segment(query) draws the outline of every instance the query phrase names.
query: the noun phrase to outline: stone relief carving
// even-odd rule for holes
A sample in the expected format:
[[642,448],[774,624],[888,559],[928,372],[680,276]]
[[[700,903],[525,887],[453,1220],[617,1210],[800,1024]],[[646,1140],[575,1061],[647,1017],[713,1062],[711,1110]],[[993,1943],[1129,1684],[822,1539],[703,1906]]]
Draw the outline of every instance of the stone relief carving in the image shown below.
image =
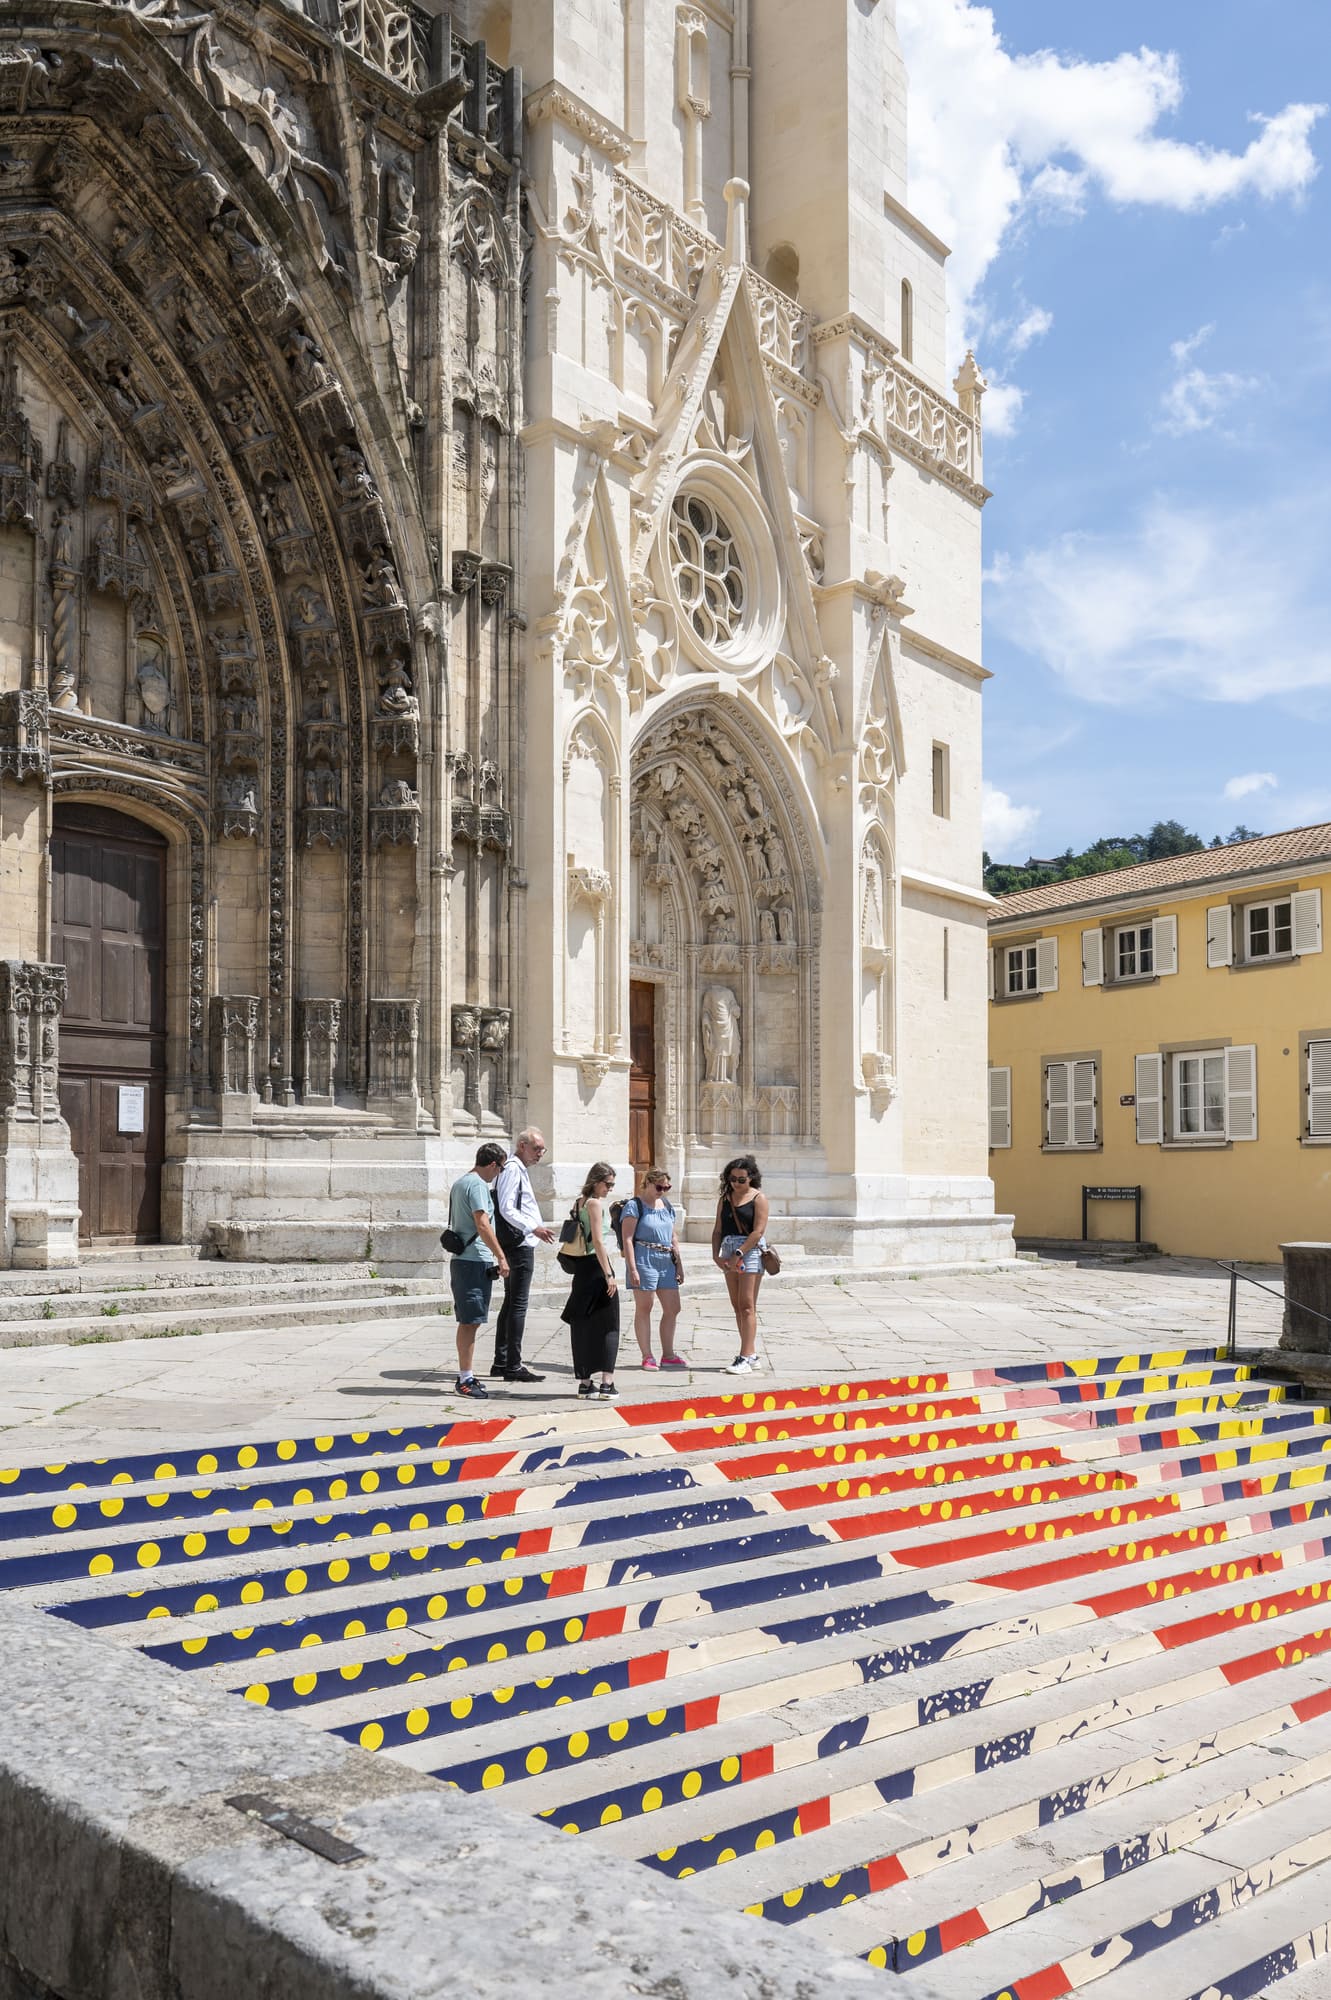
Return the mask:
[[10,959],[0,961],[0,1112],[8,1122],[41,1126],[60,1121],[58,1085],[59,1023],[66,996],[67,978],[65,966]]
[[734,992],[728,987],[708,986],[702,996],[701,1033],[705,1062],[705,1084],[731,1084],[737,1081],[740,1049],[740,1007]]

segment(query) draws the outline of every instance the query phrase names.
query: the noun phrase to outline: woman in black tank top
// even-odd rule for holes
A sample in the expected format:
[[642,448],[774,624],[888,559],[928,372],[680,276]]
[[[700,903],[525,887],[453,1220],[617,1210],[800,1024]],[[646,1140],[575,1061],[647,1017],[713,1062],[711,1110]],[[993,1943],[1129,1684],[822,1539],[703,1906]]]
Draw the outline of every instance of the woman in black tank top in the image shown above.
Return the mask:
[[762,1261],[769,1204],[761,1189],[761,1172],[753,1155],[742,1155],[729,1162],[723,1172],[712,1237],[713,1260],[725,1276],[740,1339],[740,1353],[725,1372],[736,1375],[757,1372],[757,1297],[763,1274]]

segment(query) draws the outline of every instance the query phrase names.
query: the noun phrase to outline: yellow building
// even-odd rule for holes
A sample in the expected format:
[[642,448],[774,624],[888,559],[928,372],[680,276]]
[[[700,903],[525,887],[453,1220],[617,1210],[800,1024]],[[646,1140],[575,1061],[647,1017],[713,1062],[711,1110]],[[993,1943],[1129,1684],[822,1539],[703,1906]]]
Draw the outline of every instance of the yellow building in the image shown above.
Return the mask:
[[[1014,1213],[1018,1239],[1081,1239],[1084,1188],[1142,1189],[1141,1237],[1169,1253],[1255,1260],[1275,1259],[1281,1241],[1331,1239],[1331,954],[1323,953],[1323,901],[1331,876],[1331,823],[1002,896],[990,917],[990,1161],[999,1211]],[[1091,1238],[1133,1238],[1135,1210],[1129,1200],[1091,1198],[1086,1207]]]

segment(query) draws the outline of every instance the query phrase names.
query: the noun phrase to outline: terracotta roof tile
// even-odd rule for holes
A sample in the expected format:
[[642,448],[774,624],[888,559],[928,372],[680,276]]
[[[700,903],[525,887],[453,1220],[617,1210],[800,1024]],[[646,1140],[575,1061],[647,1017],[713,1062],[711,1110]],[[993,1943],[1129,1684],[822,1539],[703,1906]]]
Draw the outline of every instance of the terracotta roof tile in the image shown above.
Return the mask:
[[1262,837],[1223,847],[1150,861],[1113,872],[1061,881],[1000,896],[988,922],[995,927],[1027,916],[1045,916],[1098,902],[1148,896],[1157,892],[1324,860],[1331,861],[1331,826],[1329,822]]

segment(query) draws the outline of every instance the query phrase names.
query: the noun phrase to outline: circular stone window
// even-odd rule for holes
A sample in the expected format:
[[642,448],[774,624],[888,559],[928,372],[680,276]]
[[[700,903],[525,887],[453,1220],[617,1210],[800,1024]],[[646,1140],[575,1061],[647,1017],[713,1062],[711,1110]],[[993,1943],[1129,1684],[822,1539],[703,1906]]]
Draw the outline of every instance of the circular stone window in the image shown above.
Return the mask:
[[745,580],[739,552],[732,530],[710,500],[698,494],[679,493],[671,505],[670,546],[676,585],[683,606],[697,636],[707,647],[720,649],[733,642],[742,629],[745,600]]
[[752,484],[720,453],[706,452],[695,455],[685,466],[661,524],[659,549],[668,597],[677,616],[683,648],[701,670],[743,673],[770,663],[779,647],[784,626],[783,591],[774,532],[767,511]]

